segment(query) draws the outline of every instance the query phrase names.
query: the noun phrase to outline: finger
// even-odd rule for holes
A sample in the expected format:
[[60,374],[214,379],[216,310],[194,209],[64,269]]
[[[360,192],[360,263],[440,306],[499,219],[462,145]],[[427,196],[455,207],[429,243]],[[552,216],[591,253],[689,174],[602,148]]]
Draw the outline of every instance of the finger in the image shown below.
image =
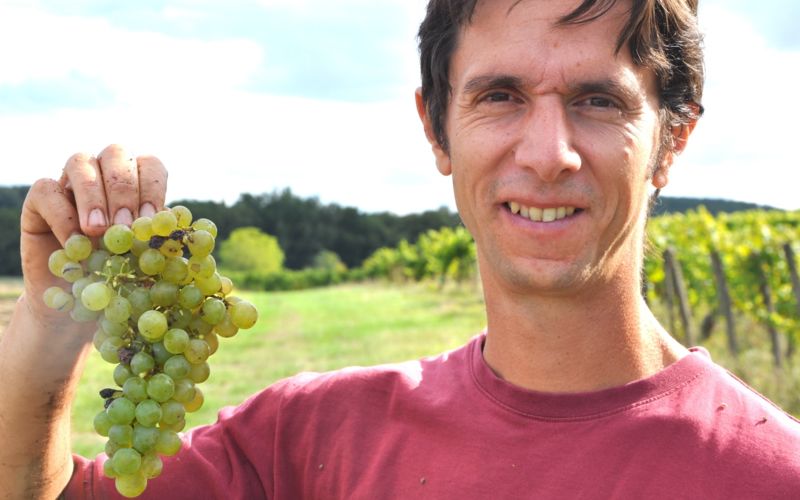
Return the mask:
[[90,236],[97,236],[103,233],[108,223],[108,216],[105,191],[97,159],[93,156],[85,153],[77,153],[68,160],[64,168],[64,173],[60,182],[63,188],[73,191],[81,231]]
[[111,223],[130,225],[139,207],[139,188],[138,171],[134,157],[120,145],[109,145],[98,155],[98,162],[105,190],[107,205]]
[[80,225],[77,211],[72,201],[70,193],[56,181],[51,179],[40,179],[33,184],[28,193],[24,202],[20,221],[22,233],[33,235],[45,235],[52,232],[62,246],[71,235],[80,231]]
[[163,209],[165,201],[168,174],[166,169],[160,160],[153,156],[146,155],[137,158],[139,174],[139,194],[140,200],[139,215],[150,216],[155,212]]

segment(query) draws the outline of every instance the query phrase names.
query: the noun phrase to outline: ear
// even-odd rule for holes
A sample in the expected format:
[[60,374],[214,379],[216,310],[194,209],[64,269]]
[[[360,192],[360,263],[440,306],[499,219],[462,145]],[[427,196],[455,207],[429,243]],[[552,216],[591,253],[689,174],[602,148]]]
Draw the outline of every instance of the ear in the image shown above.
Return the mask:
[[437,168],[443,176],[452,174],[452,166],[449,155],[441,146],[433,131],[433,126],[422,98],[422,93],[421,88],[417,88],[415,95],[416,105],[418,114],[422,122],[425,134],[428,141],[431,146],[435,159]]
[[683,152],[688,144],[688,140],[697,123],[696,119],[687,123],[679,125],[673,126],[671,130],[671,142],[669,150],[665,152],[658,167],[653,176],[652,183],[657,189],[663,189],[668,183],[668,175],[671,167],[675,160],[675,157]]

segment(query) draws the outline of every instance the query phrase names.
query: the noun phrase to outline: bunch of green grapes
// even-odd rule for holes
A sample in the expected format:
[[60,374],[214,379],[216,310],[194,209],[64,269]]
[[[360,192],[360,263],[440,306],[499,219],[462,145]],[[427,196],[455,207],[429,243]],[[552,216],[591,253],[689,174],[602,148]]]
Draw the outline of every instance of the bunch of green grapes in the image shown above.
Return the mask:
[[176,455],[182,445],[178,433],[185,427],[185,413],[198,410],[203,403],[203,394],[197,385],[209,379],[210,370],[207,360],[218,348],[218,337],[233,337],[238,330],[252,327],[257,319],[257,311],[251,303],[230,295],[233,287],[231,280],[219,274],[212,253],[218,228],[208,219],[192,220],[192,214],[186,207],[177,206],[148,217],[139,217],[131,226],[115,225],[108,228],[101,240],[99,249],[94,249],[90,239],[80,234],[73,235],[48,259],[51,273],[72,284],[71,293],[55,286],[46,290],[43,298],[48,307],[68,312],[75,321],[96,321],[98,326],[92,342],[104,360],[115,365],[113,376],[116,387],[100,390],[106,406],[94,418],[94,429],[108,439],[105,448],[108,459],[104,464],[104,475],[115,479],[117,489],[123,496],[134,497],[145,491],[147,480],[159,476],[163,465],[160,457]]

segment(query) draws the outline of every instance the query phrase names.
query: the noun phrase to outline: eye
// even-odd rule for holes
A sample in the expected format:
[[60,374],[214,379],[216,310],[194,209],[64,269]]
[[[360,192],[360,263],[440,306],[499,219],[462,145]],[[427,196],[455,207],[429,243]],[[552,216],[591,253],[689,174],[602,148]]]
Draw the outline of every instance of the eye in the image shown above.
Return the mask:
[[586,98],[579,104],[587,105],[596,108],[617,108],[619,107],[614,100],[605,97],[599,96],[594,96]]
[[483,101],[488,102],[495,103],[508,102],[512,100],[512,96],[506,92],[492,92],[485,95],[482,99]]

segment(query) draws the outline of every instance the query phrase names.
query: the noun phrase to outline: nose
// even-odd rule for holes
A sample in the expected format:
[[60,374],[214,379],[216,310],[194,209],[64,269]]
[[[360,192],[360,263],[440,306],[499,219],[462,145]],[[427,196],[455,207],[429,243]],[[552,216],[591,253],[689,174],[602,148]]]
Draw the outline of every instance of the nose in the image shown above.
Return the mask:
[[582,160],[580,154],[573,148],[573,134],[563,102],[558,96],[541,96],[532,105],[521,128],[514,154],[518,165],[532,169],[544,182],[554,182],[571,172],[576,172],[581,168]]

